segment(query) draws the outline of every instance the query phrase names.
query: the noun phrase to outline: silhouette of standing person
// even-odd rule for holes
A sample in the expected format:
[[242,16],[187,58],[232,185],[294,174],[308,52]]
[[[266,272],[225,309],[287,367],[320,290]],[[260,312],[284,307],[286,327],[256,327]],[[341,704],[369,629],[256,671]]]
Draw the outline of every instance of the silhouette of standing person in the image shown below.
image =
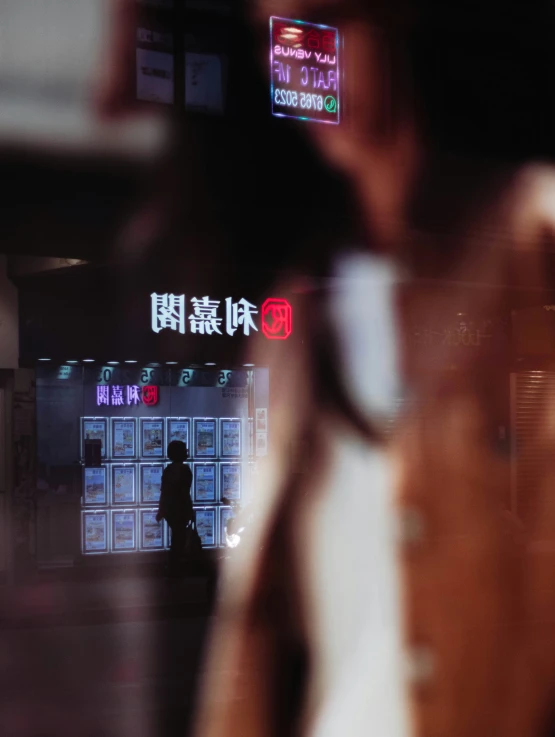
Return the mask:
[[189,467],[185,463],[188,457],[188,448],[182,441],[171,441],[168,446],[167,454],[171,463],[163,472],[157,522],[165,518],[172,531],[169,559],[169,574],[174,577],[180,574],[180,561],[183,556],[186,539],[186,529],[194,514],[190,492],[192,481],[192,473]]

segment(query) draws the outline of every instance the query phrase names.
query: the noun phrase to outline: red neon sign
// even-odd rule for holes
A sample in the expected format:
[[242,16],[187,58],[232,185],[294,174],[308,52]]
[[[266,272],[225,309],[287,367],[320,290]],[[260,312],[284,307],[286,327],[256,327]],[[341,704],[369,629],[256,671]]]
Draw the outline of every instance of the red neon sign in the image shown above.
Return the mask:
[[158,404],[159,398],[159,386],[154,386],[149,385],[142,387],[142,401],[144,405],[149,406],[154,406]]
[[292,334],[292,308],[290,304],[286,299],[276,298],[269,298],[264,303],[262,307],[262,330],[266,338],[270,340],[285,340]]

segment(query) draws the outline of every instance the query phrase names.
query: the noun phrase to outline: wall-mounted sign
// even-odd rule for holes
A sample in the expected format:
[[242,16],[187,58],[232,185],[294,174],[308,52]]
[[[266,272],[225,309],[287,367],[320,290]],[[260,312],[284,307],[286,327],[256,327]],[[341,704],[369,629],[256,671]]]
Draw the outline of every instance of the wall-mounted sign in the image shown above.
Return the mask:
[[168,28],[161,30],[139,27],[136,32],[136,85],[137,99],[170,104],[174,102],[174,76],[173,36]]
[[270,17],[271,67],[271,94],[272,114],[279,117],[290,117],[324,123],[339,124],[340,118],[339,33],[337,28],[275,17]]
[[263,332],[266,338],[272,340],[285,340],[292,334],[292,310],[290,305],[287,300],[271,298],[265,301],[262,308],[262,326]]
[[286,339],[292,333],[292,307],[287,300],[280,298],[271,298],[265,301],[261,309],[244,299],[234,302],[232,298],[225,298],[225,307],[221,307],[221,301],[205,296],[201,298],[192,297],[188,302],[185,295],[151,293],[151,330],[157,334],[166,329],[184,334],[188,332],[195,334],[213,336],[226,334],[233,337],[237,331],[247,337],[259,331],[259,318],[263,334],[269,339]]
[[156,386],[143,386],[133,385],[129,386],[107,385],[100,385],[96,387],[96,402],[97,406],[135,406],[141,404],[148,406],[154,406],[158,404],[159,398],[159,388]]

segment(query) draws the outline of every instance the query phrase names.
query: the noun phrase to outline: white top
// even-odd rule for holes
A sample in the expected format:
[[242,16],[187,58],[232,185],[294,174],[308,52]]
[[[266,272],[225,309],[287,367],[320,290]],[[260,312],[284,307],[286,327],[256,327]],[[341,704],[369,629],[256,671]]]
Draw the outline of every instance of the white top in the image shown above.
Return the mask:
[[[399,577],[396,559],[395,518],[393,507],[394,467],[385,450],[372,447],[345,431],[336,428],[333,432],[331,469],[317,494],[308,495],[298,519],[299,563],[305,594],[312,654],[314,658],[307,713],[306,737],[368,737],[369,733],[381,737],[407,737],[411,734],[403,690],[403,658],[401,640]],[[395,411],[400,395],[400,387],[393,302],[394,271],[384,260],[364,255],[351,255],[339,265],[330,305],[336,329],[340,337],[346,382],[357,405],[370,416],[384,419]]]

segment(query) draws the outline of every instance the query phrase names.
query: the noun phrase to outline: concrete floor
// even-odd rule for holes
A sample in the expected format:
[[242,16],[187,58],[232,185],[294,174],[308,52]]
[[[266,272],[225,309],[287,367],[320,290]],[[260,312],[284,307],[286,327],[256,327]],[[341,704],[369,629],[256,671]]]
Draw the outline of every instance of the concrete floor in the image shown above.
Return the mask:
[[[4,617],[0,629],[0,734],[5,737],[161,737],[188,734],[210,618],[208,608],[197,600],[204,590],[202,582],[194,581],[181,587],[165,589],[166,584],[129,581],[125,583],[97,583],[94,592],[87,586],[51,585],[1,591]],[[154,607],[164,598],[164,607]]]

